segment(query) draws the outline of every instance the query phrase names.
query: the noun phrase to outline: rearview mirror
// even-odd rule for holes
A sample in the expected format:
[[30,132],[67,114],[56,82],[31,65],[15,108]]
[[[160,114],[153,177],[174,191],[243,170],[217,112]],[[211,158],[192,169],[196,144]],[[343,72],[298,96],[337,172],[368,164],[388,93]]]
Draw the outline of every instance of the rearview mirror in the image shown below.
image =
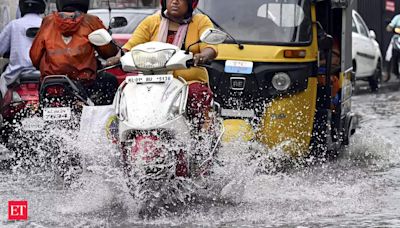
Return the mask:
[[37,33],[38,33],[39,29],[38,27],[30,27],[32,28],[28,28],[26,32],[26,36],[33,39],[33,37],[34,39]]
[[376,34],[372,29],[371,31],[370,29],[369,34],[372,39],[376,39]]
[[91,43],[99,47],[109,44],[112,40],[111,34],[106,31],[108,30],[102,29],[97,29],[97,30],[89,34],[88,38],[89,38],[90,43]]
[[201,42],[203,42],[209,44],[213,44],[213,45],[222,43],[226,40],[228,36],[226,33],[214,28],[210,28],[203,32],[203,33],[200,38]]
[[127,19],[124,17],[114,17],[110,19],[109,27],[110,29],[113,28],[118,28],[126,26],[128,23]]

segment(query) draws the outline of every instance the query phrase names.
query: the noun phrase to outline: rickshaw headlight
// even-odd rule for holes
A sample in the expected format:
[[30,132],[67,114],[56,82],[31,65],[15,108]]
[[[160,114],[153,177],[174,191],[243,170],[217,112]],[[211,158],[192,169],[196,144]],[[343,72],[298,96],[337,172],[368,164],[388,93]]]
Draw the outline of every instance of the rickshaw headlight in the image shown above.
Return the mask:
[[275,89],[279,91],[285,91],[289,88],[291,84],[291,80],[289,75],[288,74],[283,72],[279,72],[274,75],[272,79],[272,84]]

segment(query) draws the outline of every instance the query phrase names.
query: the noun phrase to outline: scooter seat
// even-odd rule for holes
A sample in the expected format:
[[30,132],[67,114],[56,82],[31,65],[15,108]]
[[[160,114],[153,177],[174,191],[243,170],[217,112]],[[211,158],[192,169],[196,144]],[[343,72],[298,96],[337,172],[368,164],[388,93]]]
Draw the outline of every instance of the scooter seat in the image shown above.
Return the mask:
[[11,88],[12,88],[21,84],[33,83],[37,83],[38,84],[40,80],[40,71],[33,71],[33,72],[22,74],[18,77],[18,79],[6,87]]
[[23,74],[19,77],[19,82],[22,83],[38,83],[40,79],[40,71],[34,71],[29,73]]

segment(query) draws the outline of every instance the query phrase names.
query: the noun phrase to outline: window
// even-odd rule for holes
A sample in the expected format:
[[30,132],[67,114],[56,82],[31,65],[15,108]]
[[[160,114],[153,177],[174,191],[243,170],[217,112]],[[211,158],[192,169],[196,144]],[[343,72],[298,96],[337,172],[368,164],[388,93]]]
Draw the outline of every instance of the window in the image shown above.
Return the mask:
[[352,32],[358,33],[358,30],[355,22],[353,18],[352,23]]
[[355,19],[358,25],[359,30],[360,34],[366,37],[369,37],[369,34],[368,29],[363,21],[359,15],[355,14]]
[[247,0],[203,0],[199,2],[199,8],[211,17],[214,21],[228,32],[239,41],[271,44],[281,44],[283,45],[295,43],[307,43],[311,41],[312,28],[311,15],[311,0]]

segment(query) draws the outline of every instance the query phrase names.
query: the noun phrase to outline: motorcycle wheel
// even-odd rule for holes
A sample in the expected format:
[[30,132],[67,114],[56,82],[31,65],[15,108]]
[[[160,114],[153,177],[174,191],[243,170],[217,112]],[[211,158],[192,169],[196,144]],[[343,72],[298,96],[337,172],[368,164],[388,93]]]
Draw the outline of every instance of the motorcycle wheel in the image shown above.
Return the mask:
[[185,204],[186,200],[190,197],[193,187],[189,178],[179,177],[176,174],[176,162],[175,153],[168,151],[163,158],[156,162],[144,164],[140,161],[138,165],[134,161],[128,162],[124,162],[125,164],[124,172],[127,177],[127,184],[129,191],[133,198],[139,201],[138,213],[141,218],[157,217],[180,205]]

